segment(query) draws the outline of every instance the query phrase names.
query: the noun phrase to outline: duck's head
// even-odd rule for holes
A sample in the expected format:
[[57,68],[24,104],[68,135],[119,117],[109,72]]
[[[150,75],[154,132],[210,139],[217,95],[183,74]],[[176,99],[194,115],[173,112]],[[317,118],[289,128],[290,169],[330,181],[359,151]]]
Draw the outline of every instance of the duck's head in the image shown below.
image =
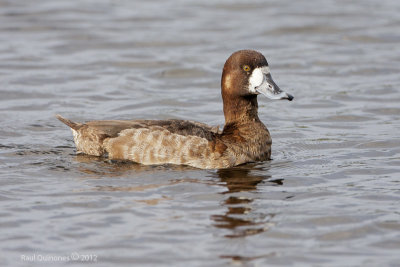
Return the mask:
[[273,80],[271,76],[267,60],[261,53],[253,50],[241,50],[232,54],[227,60],[224,66],[221,83],[222,93],[223,98],[232,97],[246,97],[257,96],[258,94],[262,94],[271,99],[285,99],[292,101],[294,97],[280,89]]

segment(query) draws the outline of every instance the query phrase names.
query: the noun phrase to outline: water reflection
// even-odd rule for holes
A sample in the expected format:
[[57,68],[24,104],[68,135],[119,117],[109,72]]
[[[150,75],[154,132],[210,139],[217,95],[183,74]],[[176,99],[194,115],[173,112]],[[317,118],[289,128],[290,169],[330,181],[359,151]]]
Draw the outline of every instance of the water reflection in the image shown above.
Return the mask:
[[271,225],[270,221],[276,214],[271,213],[256,211],[253,204],[255,196],[257,193],[257,185],[263,182],[269,182],[277,185],[281,185],[283,180],[271,180],[271,176],[267,174],[260,174],[260,172],[265,173],[265,170],[254,168],[252,164],[244,166],[228,169],[218,170],[217,173],[219,179],[223,182],[227,189],[227,191],[221,193],[227,195],[227,198],[222,203],[227,209],[224,214],[212,215],[211,218],[215,221],[214,226],[218,228],[228,229],[232,232],[224,236],[230,238],[245,237],[243,236],[253,235],[267,231]]
[[114,160],[110,160],[106,158],[102,157],[92,156],[83,154],[79,154],[75,156],[75,161],[80,164],[77,168],[80,172],[84,173],[92,177],[96,178],[104,176],[111,177],[129,176],[131,174],[133,178],[138,173],[142,173],[154,171],[169,171],[198,170],[195,168],[185,166],[175,165],[144,165],[129,161]]
[[[112,184],[96,185],[95,191],[118,192],[141,192],[175,185],[183,183],[200,184],[205,184],[213,186],[222,186],[227,189],[220,193],[225,196],[221,204],[226,208],[225,213],[211,215],[211,219],[214,221],[213,225],[218,228],[229,230],[224,236],[228,238],[235,238],[258,234],[267,231],[272,225],[271,220],[274,218],[275,214],[264,210],[256,209],[254,202],[259,195],[258,187],[262,184],[268,183],[275,186],[284,184],[282,179],[273,179],[261,165],[251,164],[228,169],[224,169],[209,172],[212,179],[204,179],[204,171],[190,167],[170,165],[147,166],[130,162],[116,161],[112,161],[102,158],[84,155],[77,155],[75,159],[79,164],[78,170],[90,177],[98,178],[105,177],[123,177],[127,178],[132,177],[148,176],[153,178],[148,180],[141,180],[138,185],[136,180],[131,182],[128,180],[122,184]],[[153,206],[159,203],[161,199],[141,199],[140,202],[149,204],[149,200]],[[153,179],[160,173],[175,179]],[[182,174],[183,171],[185,177],[176,177],[177,174]],[[193,177],[196,172],[200,178],[197,179]],[[171,199],[171,198],[165,195],[165,199]]]
[[[75,155],[75,162],[78,164],[76,168],[80,174],[84,174],[83,178],[102,179],[102,183],[95,183],[95,187],[91,190],[107,192],[143,192],[186,183],[197,184],[202,184],[218,186],[217,182],[213,180],[196,179],[195,176],[204,177],[200,174],[204,171],[193,167],[175,165],[144,165],[128,161],[124,161],[110,160],[106,158],[87,155]],[[136,200],[139,202],[151,205],[156,205],[160,201],[157,197],[157,201],[146,199]],[[162,196],[162,200],[169,200],[173,198],[168,196]],[[117,178],[121,181],[117,182],[107,178]]]

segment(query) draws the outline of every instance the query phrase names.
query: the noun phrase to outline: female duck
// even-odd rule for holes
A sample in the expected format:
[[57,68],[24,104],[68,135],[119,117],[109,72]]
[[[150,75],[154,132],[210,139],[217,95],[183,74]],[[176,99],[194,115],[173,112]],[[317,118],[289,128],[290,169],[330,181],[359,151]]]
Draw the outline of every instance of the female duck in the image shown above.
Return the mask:
[[262,94],[272,99],[285,99],[291,101],[294,97],[280,90],[272,79],[266,59],[260,52],[249,50],[241,50],[232,54],[225,63],[222,74],[221,87],[225,124],[222,132],[217,129],[201,123],[183,120],[112,120],[92,121],[85,123],[76,123],[57,115],[57,118],[71,128],[78,153],[83,153],[98,156],[107,156],[111,159],[120,160],[128,160],[147,165],[154,164],[182,164],[205,169],[226,168],[250,162],[270,160],[271,152],[271,138],[269,132],[258,116],[257,94]]

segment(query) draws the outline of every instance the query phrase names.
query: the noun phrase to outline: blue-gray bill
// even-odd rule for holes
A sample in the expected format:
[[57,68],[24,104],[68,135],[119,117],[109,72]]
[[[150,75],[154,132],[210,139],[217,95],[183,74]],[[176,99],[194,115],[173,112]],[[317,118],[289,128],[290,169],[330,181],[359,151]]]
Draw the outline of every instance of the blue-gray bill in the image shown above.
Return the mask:
[[267,73],[269,74],[265,74],[264,79],[261,85],[260,85],[255,88],[257,92],[262,94],[271,99],[278,100],[286,99],[290,101],[291,101],[295,98],[292,95],[285,92],[280,89],[273,80],[271,74]]

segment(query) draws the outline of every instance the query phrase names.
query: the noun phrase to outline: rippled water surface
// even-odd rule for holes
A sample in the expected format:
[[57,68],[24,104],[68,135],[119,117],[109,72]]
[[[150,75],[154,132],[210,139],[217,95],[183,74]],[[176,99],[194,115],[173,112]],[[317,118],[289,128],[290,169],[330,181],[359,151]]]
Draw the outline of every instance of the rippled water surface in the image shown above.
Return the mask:
[[[399,266],[400,258],[400,18],[400,2],[393,0],[371,1],[195,1],[137,1],[119,0],[45,1],[0,0],[0,266],[60,266],[79,258],[74,265],[113,266],[151,265],[177,266]],[[274,101],[259,97],[260,117],[270,130],[273,140],[273,160],[224,170],[202,170],[185,167],[163,166],[153,167],[127,163],[114,163],[100,158],[76,155],[70,131],[53,116],[57,113],[78,121],[97,119],[171,118],[190,119],[222,126],[224,122],[219,83],[223,64],[231,53],[244,47],[259,50],[267,57],[274,79],[281,87],[295,96],[294,102]]]

